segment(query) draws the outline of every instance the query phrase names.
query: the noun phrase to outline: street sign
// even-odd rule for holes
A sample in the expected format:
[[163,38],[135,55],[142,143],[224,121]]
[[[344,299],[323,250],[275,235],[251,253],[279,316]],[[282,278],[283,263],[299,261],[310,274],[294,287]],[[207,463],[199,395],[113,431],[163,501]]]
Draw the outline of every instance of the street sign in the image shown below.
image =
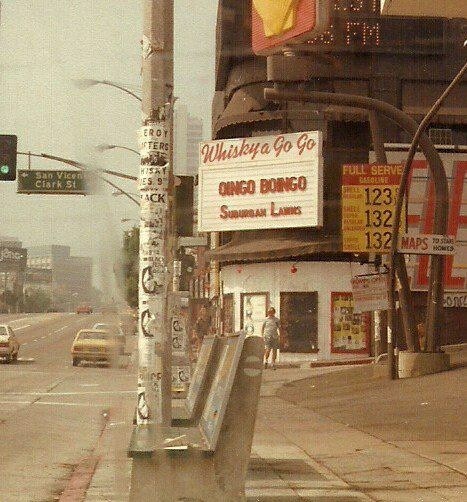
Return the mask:
[[409,254],[445,255],[454,255],[456,252],[456,244],[454,236],[449,236],[428,234],[408,233],[399,235],[398,250],[399,252]]
[[319,35],[325,31],[329,25],[330,11],[330,0],[252,0],[252,39],[253,51],[259,55],[266,55],[274,53],[280,53],[285,46],[307,40]]
[[373,275],[357,276],[352,278],[351,281],[354,306],[354,312],[366,312],[380,310],[386,310],[389,308],[388,293],[388,274],[371,274]]
[[[391,247],[393,219],[400,179],[403,169],[401,164],[382,165],[378,164],[351,164],[343,166],[342,181],[342,217],[343,251],[359,253],[388,253]],[[402,225],[405,221],[405,208],[403,208],[401,219]]]
[[85,195],[88,193],[85,173],[81,171],[63,170],[58,171],[46,170],[18,170],[18,178],[17,193],[22,194],[58,194]]

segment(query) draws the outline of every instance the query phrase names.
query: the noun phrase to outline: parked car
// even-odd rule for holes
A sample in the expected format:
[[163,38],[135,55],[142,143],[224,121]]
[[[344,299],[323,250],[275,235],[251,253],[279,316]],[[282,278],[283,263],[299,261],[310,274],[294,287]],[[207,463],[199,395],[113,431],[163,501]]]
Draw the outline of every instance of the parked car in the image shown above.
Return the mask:
[[135,320],[132,312],[125,312],[127,311],[119,313],[119,325],[123,332],[127,335],[134,335],[136,331],[137,325],[137,321]]
[[120,326],[116,324],[106,323],[97,323],[93,325],[93,330],[107,331],[108,332],[116,337],[118,342],[121,345],[120,350],[120,354],[124,354],[125,350],[126,343],[126,339],[125,335]]
[[9,363],[17,360],[19,351],[20,345],[12,329],[9,325],[0,325],[0,358]]
[[93,310],[91,306],[89,305],[81,305],[76,308],[76,314],[92,314],[93,312]]
[[73,342],[71,350],[72,360],[73,366],[77,366],[81,361],[102,362],[111,363],[116,361],[121,351],[121,343],[116,336],[108,331],[92,329],[83,329],[78,332]]

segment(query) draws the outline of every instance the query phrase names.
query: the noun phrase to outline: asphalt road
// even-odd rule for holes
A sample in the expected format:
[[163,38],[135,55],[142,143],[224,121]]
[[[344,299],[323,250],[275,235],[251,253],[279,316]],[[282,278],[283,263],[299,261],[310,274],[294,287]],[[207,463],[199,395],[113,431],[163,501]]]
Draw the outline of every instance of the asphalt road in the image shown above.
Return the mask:
[[[21,344],[18,363],[0,364],[0,463],[2,475],[0,486],[0,501],[7,502],[67,500],[61,495],[67,487],[74,472],[75,482],[77,466],[92,458],[104,429],[123,422],[131,423],[136,393],[136,378],[131,365],[127,366],[130,357],[123,358],[121,367],[112,368],[104,366],[83,365],[79,367],[72,367],[70,353],[71,343],[78,330],[92,325],[104,318],[100,315],[52,314],[31,315],[22,314],[15,316],[0,316],[0,323],[8,322],[15,331]],[[127,352],[134,344],[134,337],[127,337]]]

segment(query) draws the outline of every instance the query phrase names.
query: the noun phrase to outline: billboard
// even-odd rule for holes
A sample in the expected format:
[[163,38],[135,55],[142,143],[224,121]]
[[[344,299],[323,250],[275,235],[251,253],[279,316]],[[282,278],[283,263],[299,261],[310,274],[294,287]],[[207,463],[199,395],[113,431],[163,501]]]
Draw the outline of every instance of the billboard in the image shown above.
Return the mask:
[[265,55],[280,52],[286,45],[308,40],[324,32],[328,28],[330,7],[329,0],[252,0],[252,44],[254,52],[259,55]]
[[256,229],[306,227],[321,227],[323,198],[322,189],[322,134],[319,130],[288,134],[223,140],[200,143],[200,152],[198,214],[198,228],[200,232]]
[[[467,153],[441,152],[440,156],[446,171],[449,191],[449,209],[447,235],[456,240],[455,254],[445,257],[444,285],[445,291],[467,292]],[[435,205],[434,183],[430,178],[426,160],[418,153],[413,162],[409,183],[408,207],[407,211],[408,233],[433,234],[433,217]],[[407,258],[407,265],[411,283],[411,289],[425,292],[428,288],[429,261],[429,255],[417,255],[409,254]],[[388,151],[387,155],[390,162],[405,162],[407,154],[405,151]]]

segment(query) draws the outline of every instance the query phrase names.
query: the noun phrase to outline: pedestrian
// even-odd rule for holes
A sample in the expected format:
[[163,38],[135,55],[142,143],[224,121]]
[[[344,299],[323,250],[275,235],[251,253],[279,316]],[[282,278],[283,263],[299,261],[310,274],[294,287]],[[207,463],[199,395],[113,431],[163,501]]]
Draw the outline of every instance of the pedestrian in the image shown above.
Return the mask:
[[195,323],[194,329],[196,338],[197,352],[199,353],[204,337],[208,335],[210,331],[211,319],[206,306],[203,305],[200,310],[197,319]]
[[[270,307],[267,312],[267,316],[262,326],[262,331],[261,333],[264,338],[265,343],[264,366],[267,369],[269,361],[269,356],[272,350],[272,367],[275,371],[276,367],[275,364],[277,356],[277,351],[280,346],[280,320],[275,315],[276,312],[274,307]],[[289,346],[285,340],[285,347]]]

